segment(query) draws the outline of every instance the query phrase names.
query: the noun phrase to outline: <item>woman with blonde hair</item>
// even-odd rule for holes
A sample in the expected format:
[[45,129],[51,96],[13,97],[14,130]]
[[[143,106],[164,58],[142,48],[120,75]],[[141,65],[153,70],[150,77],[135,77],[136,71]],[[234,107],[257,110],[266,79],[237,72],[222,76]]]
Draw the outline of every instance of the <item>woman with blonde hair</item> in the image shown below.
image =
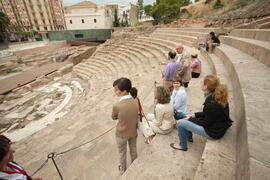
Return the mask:
[[192,133],[193,132],[207,138],[211,140],[218,139],[223,137],[227,129],[231,126],[232,122],[229,117],[228,91],[228,87],[224,84],[220,84],[220,81],[218,77],[214,75],[207,75],[202,82],[201,89],[204,93],[206,98],[204,104],[203,112],[198,112],[188,116],[187,118],[179,120],[177,123],[177,126],[179,135],[180,143],[171,143],[170,145],[173,149],[187,151],[188,147],[187,146],[187,141],[193,142]]
[[154,133],[165,134],[166,134],[170,133],[173,129],[173,125],[175,124],[174,115],[173,106],[170,102],[170,90],[161,86],[156,87],[155,98],[157,100],[157,104],[155,110],[155,115],[153,114],[148,114],[147,116],[147,120],[149,120],[149,124]]

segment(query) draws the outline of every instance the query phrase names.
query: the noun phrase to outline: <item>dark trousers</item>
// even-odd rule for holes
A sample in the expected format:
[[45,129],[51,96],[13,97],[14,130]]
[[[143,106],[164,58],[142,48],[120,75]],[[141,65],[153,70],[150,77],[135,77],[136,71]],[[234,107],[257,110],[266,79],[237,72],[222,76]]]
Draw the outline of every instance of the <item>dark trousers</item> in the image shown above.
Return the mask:
[[192,78],[198,78],[200,75],[200,73],[198,73],[192,72]]
[[189,83],[190,82],[184,82],[183,85],[186,89],[187,88]]

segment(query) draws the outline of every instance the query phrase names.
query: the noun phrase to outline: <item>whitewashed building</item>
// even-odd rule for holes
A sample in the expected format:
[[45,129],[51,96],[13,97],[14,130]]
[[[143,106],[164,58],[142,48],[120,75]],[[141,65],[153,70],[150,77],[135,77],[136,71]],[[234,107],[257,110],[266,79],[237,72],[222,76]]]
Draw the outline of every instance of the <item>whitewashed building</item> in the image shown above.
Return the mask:
[[98,8],[97,4],[93,3],[89,1],[84,1],[79,3],[68,7],[65,7],[65,18],[67,29],[67,30],[86,29],[108,28],[111,28],[112,23],[111,20],[111,15],[109,14],[108,13],[106,9],[102,8]]
[[138,21],[137,14],[137,6],[130,3],[129,4],[129,5],[124,6],[120,6],[119,9],[119,18],[121,22],[123,19],[124,23],[126,19],[127,19],[130,26],[134,26]]

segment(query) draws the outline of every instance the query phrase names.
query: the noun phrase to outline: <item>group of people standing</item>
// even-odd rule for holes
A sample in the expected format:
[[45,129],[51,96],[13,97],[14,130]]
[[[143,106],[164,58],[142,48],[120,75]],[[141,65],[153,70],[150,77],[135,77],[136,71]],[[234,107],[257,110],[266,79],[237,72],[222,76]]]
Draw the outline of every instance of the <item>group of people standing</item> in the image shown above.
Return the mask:
[[160,64],[162,65],[166,65],[166,66],[163,72],[162,70],[163,86],[168,89],[172,90],[172,82],[174,77],[178,76],[180,77],[183,84],[183,86],[187,88],[190,80],[192,79],[190,78],[197,78],[200,76],[201,70],[201,62],[198,58],[198,54],[193,54],[191,55],[185,51],[184,46],[180,44],[176,46],[176,50],[171,50],[168,54],[168,63],[161,62]]
[[132,163],[137,157],[137,150],[136,146],[137,132],[137,128],[141,131],[145,137],[145,142],[149,144],[156,134],[169,134],[174,128],[176,124],[179,136],[179,143],[171,143],[170,145],[173,149],[187,151],[187,142],[193,142],[192,132],[198,134],[208,139],[214,140],[223,137],[226,131],[230,126],[232,122],[229,116],[228,91],[226,84],[221,84],[219,78],[214,75],[207,75],[202,82],[201,89],[204,93],[205,97],[204,107],[202,112],[191,113],[187,113],[187,95],[185,91],[192,76],[199,77],[201,71],[192,71],[192,68],[201,68],[201,63],[195,54],[189,57],[193,63],[188,62],[187,55],[182,45],[178,45],[175,51],[171,50],[168,54],[168,62],[165,69],[162,74],[163,76],[163,86],[156,87],[155,92],[155,99],[156,101],[154,113],[143,117],[141,102],[137,96],[137,89],[133,87],[131,81],[127,78],[121,78],[114,81],[113,85],[115,93],[120,99],[118,103],[114,104],[112,112],[112,120],[118,120],[116,131],[116,141],[120,156],[120,163],[119,168],[120,174],[124,173],[127,167],[126,160],[127,144],[128,142]]

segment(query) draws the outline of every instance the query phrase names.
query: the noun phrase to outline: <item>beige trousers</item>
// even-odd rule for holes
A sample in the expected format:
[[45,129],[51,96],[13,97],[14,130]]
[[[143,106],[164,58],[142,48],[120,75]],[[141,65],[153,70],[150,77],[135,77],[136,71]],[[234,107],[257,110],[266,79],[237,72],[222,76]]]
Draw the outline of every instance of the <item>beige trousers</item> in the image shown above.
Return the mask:
[[119,168],[121,176],[126,170],[126,166],[127,162],[126,158],[127,146],[127,141],[128,143],[130,152],[131,160],[131,164],[137,157],[137,148],[136,146],[137,136],[129,139],[119,138],[121,137],[116,136],[116,141],[120,157],[120,166]]
[[163,81],[163,87],[169,89],[170,91],[171,93],[173,89],[173,85],[172,81],[164,80]]

